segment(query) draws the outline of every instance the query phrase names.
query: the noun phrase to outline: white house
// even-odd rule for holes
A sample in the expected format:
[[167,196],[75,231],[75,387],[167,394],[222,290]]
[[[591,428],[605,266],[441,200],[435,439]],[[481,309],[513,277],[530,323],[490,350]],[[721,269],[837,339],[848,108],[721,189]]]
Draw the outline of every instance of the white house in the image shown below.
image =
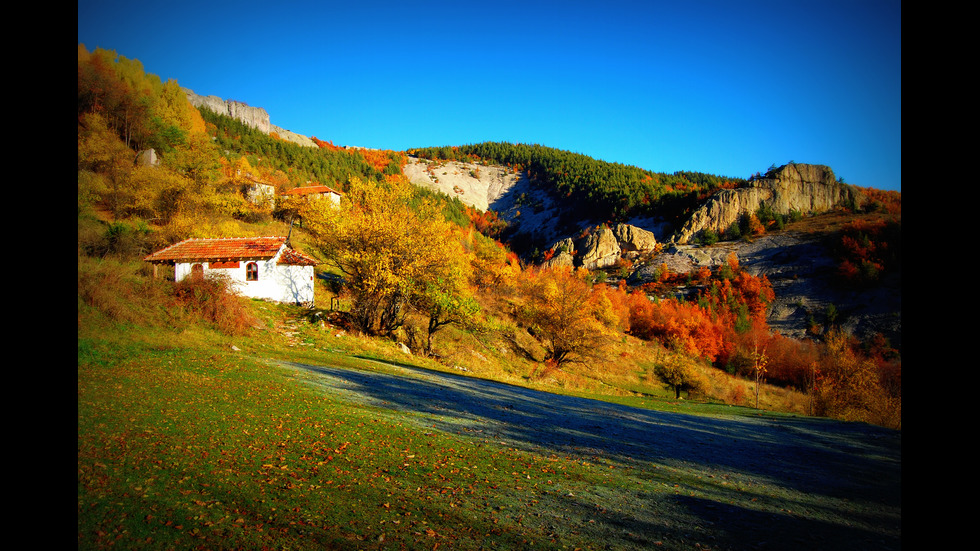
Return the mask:
[[290,247],[286,237],[256,237],[249,238],[187,239],[149,255],[143,259],[154,264],[154,275],[159,264],[170,264],[174,266],[175,282],[190,276],[203,277],[208,274],[223,274],[229,277],[237,292],[244,296],[287,303],[314,304],[314,268],[316,260]]

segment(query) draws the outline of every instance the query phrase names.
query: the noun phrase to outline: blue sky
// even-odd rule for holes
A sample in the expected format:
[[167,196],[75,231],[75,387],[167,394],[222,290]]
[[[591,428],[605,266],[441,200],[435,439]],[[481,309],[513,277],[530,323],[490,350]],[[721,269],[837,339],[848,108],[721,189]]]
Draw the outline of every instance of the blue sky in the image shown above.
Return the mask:
[[268,110],[273,125],[338,144],[397,150],[496,141],[539,144],[660,172],[687,170],[744,178],[790,161],[828,165],[849,184],[901,191],[901,1],[894,0],[713,1],[498,1],[484,3],[439,1],[199,2],[132,3],[116,1],[78,0],[78,41],[91,50],[100,47],[142,62],[145,70],[202,94],[234,99]]

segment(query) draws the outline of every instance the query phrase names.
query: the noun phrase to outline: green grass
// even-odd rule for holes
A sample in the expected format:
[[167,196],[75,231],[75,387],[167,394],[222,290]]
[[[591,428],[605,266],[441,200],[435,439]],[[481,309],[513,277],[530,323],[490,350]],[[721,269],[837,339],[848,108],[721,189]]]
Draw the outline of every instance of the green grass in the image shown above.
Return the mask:
[[[265,328],[247,336],[229,337],[197,324],[179,328],[137,327],[120,323],[87,324],[90,312],[80,307],[78,351],[78,549],[693,549],[751,548],[764,541],[760,548],[887,548],[900,543],[900,503],[881,504],[860,496],[813,495],[762,477],[679,462],[630,461],[519,449],[476,433],[471,436],[439,432],[417,414],[359,405],[310,385],[268,360],[287,360],[355,369],[387,369],[364,358],[409,362],[433,369],[439,364],[400,354],[387,342],[345,337],[298,320],[299,309],[252,303]],[[609,396],[597,393],[593,397],[634,405],[702,414],[759,414],[754,410],[644,396]]]
[[593,469],[574,460],[536,456],[490,444],[471,442],[424,430],[368,408],[359,408],[309,391],[261,362],[210,350],[79,339],[78,539],[80,548],[164,549],[169,548],[322,548],[358,546],[362,543],[388,548],[431,546],[440,542],[464,546],[519,547],[529,542],[548,543],[548,534],[524,526],[519,519],[537,506],[529,491],[592,486]]

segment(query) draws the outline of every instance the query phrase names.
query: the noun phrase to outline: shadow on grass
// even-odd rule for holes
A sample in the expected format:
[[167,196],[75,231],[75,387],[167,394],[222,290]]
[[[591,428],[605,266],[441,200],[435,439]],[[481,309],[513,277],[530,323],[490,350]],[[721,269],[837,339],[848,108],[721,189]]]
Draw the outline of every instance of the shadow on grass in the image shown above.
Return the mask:
[[501,442],[514,448],[627,462],[644,461],[681,465],[691,469],[712,469],[757,477],[769,483],[810,494],[880,503],[900,509],[901,447],[900,433],[868,425],[841,423],[822,419],[751,417],[714,418],[648,410],[587,399],[557,395],[496,382],[402,366],[404,376],[289,362],[282,364],[315,375],[310,381],[316,386],[340,391],[353,401],[423,416],[422,425],[444,431]]
[[860,522],[849,526],[788,513],[776,514],[689,496],[679,495],[673,499],[698,518],[698,523],[711,527],[713,543],[723,549],[794,549],[798,550],[851,549],[901,549],[901,543],[899,534],[884,534],[861,527]]

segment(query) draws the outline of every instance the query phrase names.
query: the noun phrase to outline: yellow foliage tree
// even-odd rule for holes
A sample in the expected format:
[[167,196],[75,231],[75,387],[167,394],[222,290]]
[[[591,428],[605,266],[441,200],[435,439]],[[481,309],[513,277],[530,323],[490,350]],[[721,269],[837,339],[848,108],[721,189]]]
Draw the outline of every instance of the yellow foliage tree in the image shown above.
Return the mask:
[[897,413],[898,419],[897,424],[900,424],[900,400],[892,400],[880,385],[877,367],[873,361],[861,357],[852,349],[848,335],[839,329],[829,331],[825,338],[826,356],[822,372],[821,391],[823,414],[840,419],[875,422]]
[[483,236],[471,229],[466,237],[473,255],[473,283],[483,290],[490,292],[506,291],[518,278],[521,273],[521,267],[517,257],[497,241]]
[[687,391],[689,395],[703,393],[708,387],[707,379],[695,368],[691,359],[685,355],[674,353],[668,353],[663,360],[654,365],[654,373],[666,386],[673,389],[675,394],[675,399],[679,399],[682,391]]
[[109,127],[104,115],[87,112],[79,117],[78,130],[78,144],[79,206],[105,201],[116,218],[122,216],[126,203],[124,190],[133,167],[133,153]]
[[409,308],[414,306],[430,316],[430,336],[450,319],[456,319],[470,310],[463,306],[469,272],[468,257],[437,206],[431,203],[412,201],[411,184],[403,181],[376,183],[352,179],[340,208],[328,201],[311,201],[302,214],[307,227],[315,237],[315,247],[345,275],[345,286],[351,291],[353,302],[351,313],[359,328],[368,334],[389,335],[402,325]]
[[543,339],[548,355],[547,360],[557,365],[594,356],[601,352],[605,343],[602,324],[595,318],[591,289],[587,270],[574,271],[568,267],[557,267],[527,274],[524,289],[525,303],[522,315],[526,323]]

